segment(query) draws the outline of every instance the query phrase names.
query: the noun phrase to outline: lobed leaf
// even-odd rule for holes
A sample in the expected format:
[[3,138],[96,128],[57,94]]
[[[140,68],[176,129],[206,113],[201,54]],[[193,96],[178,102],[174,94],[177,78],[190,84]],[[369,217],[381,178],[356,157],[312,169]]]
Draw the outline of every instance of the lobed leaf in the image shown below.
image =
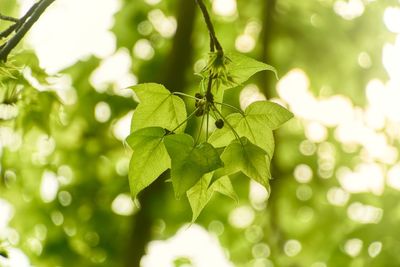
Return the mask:
[[197,219],[201,212],[210,200],[214,192],[217,192],[227,196],[238,202],[238,196],[234,190],[230,180],[228,176],[224,176],[219,179],[215,181],[210,185],[212,178],[213,172],[203,175],[201,178],[194,186],[187,191],[187,195],[192,211],[192,223]]
[[131,194],[134,199],[137,195],[137,194],[153,182],[166,170],[171,167],[171,162],[163,142],[163,138],[165,135],[165,129],[158,127],[151,127],[140,129],[133,133],[127,138],[127,142],[133,150],[133,154],[130,162],[129,171],[129,179]]
[[194,146],[194,140],[190,135],[184,134],[173,134],[175,135],[170,135],[165,138],[165,144],[171,159],[171,177],[176,197],[178,198],[196,183],[198,182],[201,177],[205,174],[223,166],[223,164],[216,149],[210,143],[203,143],[197,146]]
[[217,175],[220,176],[233,174],[240,171],[248,177],[254,180],[262,185],[269,190],[270,168],[270,158],[264,150],[257,146],[251,143],[246,137],[242,137],[240,141],[236,140],[226,147],[224,151],[221,156],[221,158],[224,164],[224,168],[219,170]]
[[272,66],[256,60],[241,54],[232,52],[230,52],[225,55],[230,61],[226,66],[227,71],[230,82],[222,86],[223,89],[227,89],[232,88],[238,86],[242,84],[255,74],[261,71],[272,71],[275,75],[278,80],[277,70]]
[[[274,67],[241,54],[233,52],[229,52],[223,55],[218,52],[209,53],[208,65],[202,70],[200,74],[203,78],[202,85],[207,84],[210,76],[218,78],[213,81],[213,87],[212,91],[215,101],[223,102],[224,90],[240,86],[255,74],[261,71],[273,71],[278,80],[277,70]],[[220,110],[222,107],[216,107]]]
[[[277,128],[294,116],[287,110],[283,107],[275,103],[267,101],[257,101],[248,106],[245,111],[244,115],[237,113],[230,114],[225,118],[234,129],[240,137],[246,137],[254,144],[265,150],[270,158],[272,158],[274,150],[274,140],[272,130]],[[235,139],[235,136],[232,130],[226,125],[224,128],[215,130],[209,139],[210,143],[216,147],[223,147],[228,145],[231,141]]]
[[212,190],[209,190],[209,185],[212,177],[212,173],[208,173],[203,176],[194,186],[187,191],[187,196],[190,206],[192,210],[192,222],[194,222],[200,214],[201,212],[210,200],[212,196],[213,192]]
[[250,118],[255,122],[261,121],[265,121],[267,125],[270,129],[274,130],[278,128],[293,117],[292,113],[280,105],[273,102],[267,101],[256,101],[247,107],[245,112],[248,118]]
[[237,202],[239,202],[239,199],[234,189],[230,179],[228,176],[224,176],[220,178],[213,182],[209,189],[210,190],[214,191],[212,192],[217,192],[231,198]]
[[183,123],[187,117],[184,101],[180,98],[170,93],[163,85],[154,83],[147,83],[134,86],[132,89],[139,98],[140,102],[136,109],[132,118],[131,129],[131,133],[142,128],[155,126],[167,129],[171,131],[175,129],[178,125],[183,124],[180,128],[176,129],[177,132],[183,132],[185,128],[186,123]]
[[[247,137],[251,142],[260,147],[266,151],[271,158],[274,150],[274,140],[272,130],[268,127],[266,123],[247,116],[248,115],[243,116],[237,113],[229,115],[226,119],[228,122],[235,130],[240,137]],[[210,143],[217,147],[223,147],[228,145],[235,137],[230,127],[226,126],[220,130],[217,129],[210,137]]]

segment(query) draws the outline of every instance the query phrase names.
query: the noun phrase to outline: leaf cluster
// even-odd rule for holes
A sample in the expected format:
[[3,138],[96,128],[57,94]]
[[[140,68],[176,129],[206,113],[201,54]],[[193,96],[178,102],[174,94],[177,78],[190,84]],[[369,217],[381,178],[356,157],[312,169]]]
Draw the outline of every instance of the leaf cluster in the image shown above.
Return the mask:
[[[200,94],[189,96],[182,93],[173,93],[169,91],[161,84],[151,83],[142,84],[132,87],[140,102],[133,115],[131,126],[131,134],[126,140],[133,151],[129,169],[129,178],[132,197],[136,198],[138,193],[155,181],[166,170],[171,169],[171,182],[177,199],[186,194],[192,209],[194,221],[209,201],[214,192],[218,192],[237,200],[236,194],[229,177],[234,174],[240,172],[259,183],[269,190],[270,164],[274,149],[274,141],[272,132],[292,117],[291,113],[278,104],[268,101],[262,101],[254,102],[243,111],[237,108],[222,102],[224,90],[240,85],[257,72],[267,70],[276,72],[273,67],[242,55],[232,53],[226,56],[217,52],[211,54],[208,64],[201,73],[203,77],[202,84],[208,83],[209,87]],[[200,129],[196,139],[184,131],[187,123],[194,115],[201,117]],[[186,106],[180,95],[195,99],[195,111],[188,115]],[[225,117],[217,106],[225,105],[237,111]],[[206,117],[206,132],[204,140],[200,140],[201,131]],[[216,121],[216,126],[213,130],[209,130],[209,119]]]

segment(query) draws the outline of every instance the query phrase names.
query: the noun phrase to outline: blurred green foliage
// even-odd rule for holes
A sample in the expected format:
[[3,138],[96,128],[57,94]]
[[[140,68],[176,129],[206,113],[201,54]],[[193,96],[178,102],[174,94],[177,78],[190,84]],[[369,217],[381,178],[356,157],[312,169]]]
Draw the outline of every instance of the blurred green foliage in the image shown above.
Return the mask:
[[[8,227],[0,227],[0,257],[7,257],[7,251],[14,247],[21,248],[34,266],[137,266],[132,254],[141,253],[149,241],[172,237],[179,228],[192,219],[188,202],[175,200],[170,183],[163,182],[145,190],[142,196],[147,201],[136,204],[128,214],[118,214],[113,206],[116,200],[129,194],[128,168],[131,151],[115,131],[121,119],[135,109],[137,103],[133,97],[116,93],[111,83],[102,91],[91,83],[91,76],[103,60],[92,55],[52,76],[43,71],[34,52],[21,51],[22,45],[11,57],[9,63],[0,66],[1,110],[0,132],[1,170],[0,198],[12,204],[14,212]],[[328,266],[400,266],[400,233],[397,229],[400,221],[399,191],[386,184],[388,172],[396,166],[398,158],[388,162],[368,155],[364,144],[345,144],[337,136],[338,125],[323,125],[327,135],[320,140],[312,140],[308,131],[314,120],[300,115],[275,133],[276,146],[272,167],[271,194],[268,199],[257,202],[247,179],[237,176],[232,181],[240,203],[216,194],[196,221],[216,235],[235,266],[323,267]],[[394,42],[396,35],[388,31],[382,19],[385,9],[391,6],[399,8],[399,1],[355,1],[364,7],[362,14],[351,19],[344,19],[336,10],[339,0],[300,1],[292,0],[237,0],[237,12],[232,16],[212,15],[217,34],[226,50],[234,51],[238,36],[246,32],[254,38],[255,44],[249,55],[276,67],[282,82],[292,69],[301,69],[309,79],[309,90],[319,101],[338,95],[347,99],[353,108],[365,113],[369,104],[365,90],[371,79],[379,79],[386,83],[390,78],[382,65],[382,47],[387,42]],[[174,36],[164,36],[149,22],[149,13],[157,9],[167,16],[178,17],[185,0],[167,0],[151,5],[142,0],[134,1],[124,0],[116,16],[112,31],[116,38],[116,49],[126,49],[132,61],[131,71],[141,82],[165,80],[163,73],[178,66],[168,66],[175,41]],[[185,20],[195,19],[194,29],[189,37],[192,53],[189,66],[167,80],[185,80],[184,91],[189,94],[197,93],[200,79],[193,74],[208,56],[208,33],[199,12],[194,18],[189,16]],[[384,176],[383,191],[377,191],[372,187],[352,193],[340,180],[344,169],[354,171],[362,162],[378,166]],[[277,83],[272,73],[256,75],[248,84],[255,84],[265,96],[285,102],[275,89]],[[384,127],[370,130],[385,139],[388,145],[399,153],[398,122],[386,121]],[[147,39],[154,50],[154,56],[148,60],[135,53],[133,47],[141,39]],[[16,1],[0,0],[0,13],[17,16],[19,9]],[[239,107],[241,87],[229,91],[224,100]],[[70,77],[66,96],[55,89],[59,76]],[[110,116],[103,120],[94,112],[99,103],[106,103]],[[242,227],[235,223],[235,218],[246,218],[253,215],[254,219]],[[181,266],[192,262],[184,256],[175,260],[175,266]],[[360,64],[360,55],[367,58],[371,64]],[[189,131],[196,129],[196,124],[188,124]],[[43,192],[55,185],[56,192]],[[0,31],[8,26],[0,20]],[[0,212],[0,220],[8,215]],[[139,228],[144,236],[136,236]],[[178,26],[186,24],[184,19]]]

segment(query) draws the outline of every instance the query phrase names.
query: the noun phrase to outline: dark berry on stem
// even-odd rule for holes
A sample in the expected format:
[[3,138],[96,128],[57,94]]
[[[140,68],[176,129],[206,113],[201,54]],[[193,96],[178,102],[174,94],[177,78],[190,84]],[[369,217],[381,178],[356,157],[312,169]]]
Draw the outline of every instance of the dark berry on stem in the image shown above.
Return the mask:
[[224,121],[221,119],[219,119],[215,121],[215,126],[219,129],[220,129],[224,127]]

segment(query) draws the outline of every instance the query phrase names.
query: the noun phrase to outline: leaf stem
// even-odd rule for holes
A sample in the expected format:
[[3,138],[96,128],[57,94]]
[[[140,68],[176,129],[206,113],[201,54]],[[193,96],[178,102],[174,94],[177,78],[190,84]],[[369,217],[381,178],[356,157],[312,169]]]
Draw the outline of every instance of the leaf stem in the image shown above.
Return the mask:
[[197,145],[201,135],[201,133],[203,126],[204,118],[207,112],[206,112],[202,115],[201,124],[200,122],[200,127],[198,135],[196,139],[195,146]]
[[206,142],[208,141],[209,125],[209,105],[206,101],[206,105],[205,109],[207,114],[206,117],[207,115],[206,122]]
[[179,95],[183,96],[197,100],[201,100],[201,98],[196,98],[198,97],[193,96],[180,92],[174,92],[171,94],[175,95]]
[[197,111],[200,107],[196,108],[188,117],[187,115],[187,118],[172,130],[169,132],[174,132],[179,128],[191,118]]
[[221,102],[215,102],[214,100],[214,103],[219,105],[228,107],[234,110],[239,112],[244,118],[245,114],[245,113],[240,109],[229,104]]
[[233,127],[228,121],[217,108],[213,105],[212,106],[213,110],[218,113],[218,114],[228,126],[231,130],[235,136],[237,140],[241,143],[242,147],[243,146],[245,145],[243,144],[241,139],[240,138],[240,137],[236,131]]
[[215,120],[219,119],[218,118],[217,114],[215,113],[214,109],[211,109],[214,115]]

